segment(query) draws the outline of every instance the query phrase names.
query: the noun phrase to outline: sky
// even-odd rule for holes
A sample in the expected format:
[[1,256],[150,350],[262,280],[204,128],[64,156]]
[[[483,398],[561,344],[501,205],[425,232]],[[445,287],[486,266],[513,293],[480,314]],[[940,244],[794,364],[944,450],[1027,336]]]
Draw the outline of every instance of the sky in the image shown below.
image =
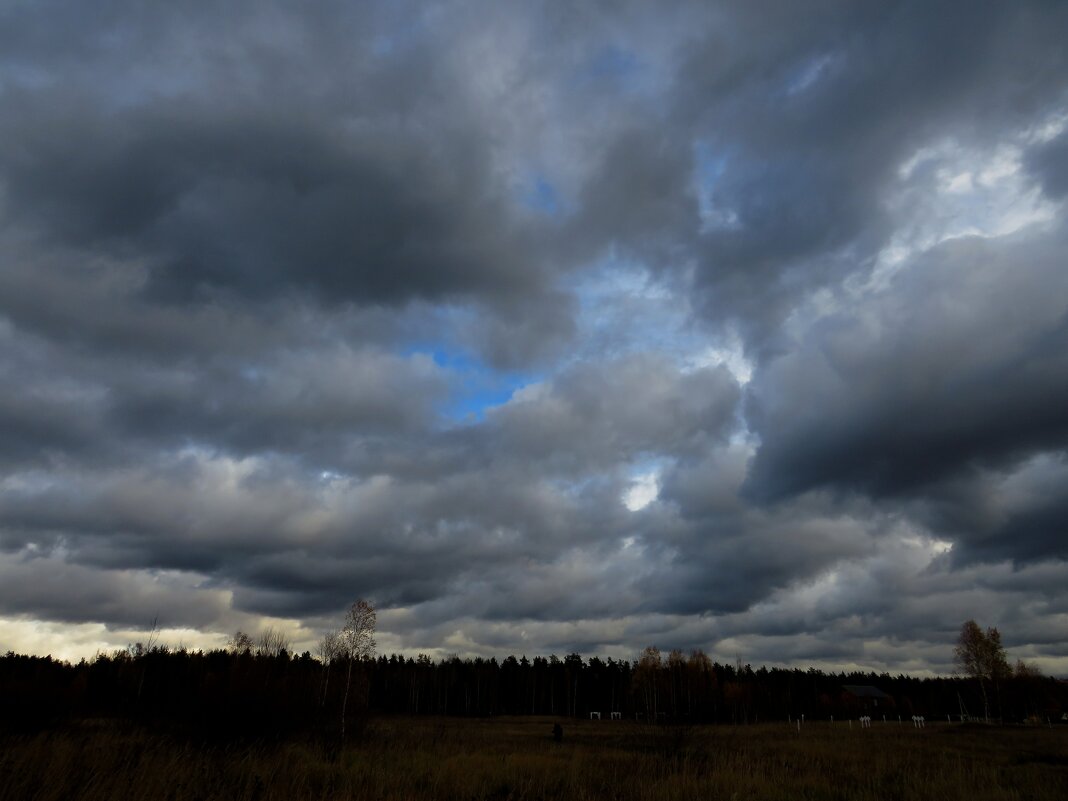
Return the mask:
[[148,639],[191,648],[221,647],[235,631],[284,630],[296,651],[311,650],[358,597],[377,605],[379,651],[436,655],[581,654],[633,659],[643,647],[701,649],[719,661],[933,674],[953,671],[952,644],[966,619],[1000,628],[1010,656],[1068,676],[1068,3],[755,0],[751,2],[193,2],[0,0],[0,649],[75,659]]

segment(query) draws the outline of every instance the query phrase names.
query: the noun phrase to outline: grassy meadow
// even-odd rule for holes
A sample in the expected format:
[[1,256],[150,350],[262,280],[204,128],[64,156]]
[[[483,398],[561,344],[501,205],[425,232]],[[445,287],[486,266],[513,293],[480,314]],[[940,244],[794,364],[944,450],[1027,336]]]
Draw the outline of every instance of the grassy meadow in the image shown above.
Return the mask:
[[34,734],[11,735],[0,738],[0,801],[58,801],[62,799],[280,799],[645,799],[963,799],[1068,799],[1068,727],[997,727],[930,724],[922,731],[905,724],[876,722],[869,731],[843,723],[810,723],[800,732],[784,723],[747,726],[649,726],[631,722],[563,721],[564,737],[558,744],[550,735],[555,718],[377,718],[340,751],[309,739],[272,743],[218,745],[150,731],[132,724],[88,721]]

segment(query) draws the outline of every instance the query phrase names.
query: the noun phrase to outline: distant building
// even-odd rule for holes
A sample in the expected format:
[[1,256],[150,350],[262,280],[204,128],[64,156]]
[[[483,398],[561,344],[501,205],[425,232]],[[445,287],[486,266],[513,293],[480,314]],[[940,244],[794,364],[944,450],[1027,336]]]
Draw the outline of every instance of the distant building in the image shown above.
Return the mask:
[[851,706],[855,705],[865,710],[878,708],[881,701],[884,707],[893,705],[893,698],[872,685],[843,685],[843,699]]

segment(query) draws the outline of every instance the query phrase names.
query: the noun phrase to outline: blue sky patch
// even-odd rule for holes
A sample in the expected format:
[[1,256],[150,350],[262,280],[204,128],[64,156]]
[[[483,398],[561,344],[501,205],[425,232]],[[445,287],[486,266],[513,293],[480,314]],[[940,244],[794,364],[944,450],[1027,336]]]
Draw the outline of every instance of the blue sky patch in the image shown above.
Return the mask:
[[541,175],[534,175],[531,180],[528,189],[523,195],[521,200],[524,206],[534,211],[551,216],[555,216],[561,212],[561,205],[556,188],[548,179]]
[[421,353],[429,355],[437,365],[449,373],[451,390],[449,398],[440,405],[438,410],[441,415],[451,422],[462,424],[483,421],[487,409],[506,403],[518,389],[540,380],[539,376],[526,373],[494,370],[468,351],[439,346],[415,347],[408,350],[407,354]]

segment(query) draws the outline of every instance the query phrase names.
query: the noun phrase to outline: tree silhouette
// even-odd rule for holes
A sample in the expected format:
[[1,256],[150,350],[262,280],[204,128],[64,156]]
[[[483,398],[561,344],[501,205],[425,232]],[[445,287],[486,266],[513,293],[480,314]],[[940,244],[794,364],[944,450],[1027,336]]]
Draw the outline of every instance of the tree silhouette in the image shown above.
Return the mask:
[[237,654],[250,653],[254,647],[254,642],[250,635],[238,629],[232,638],[228,641],[227,646],[233,653]]
[[989,721],[989,704],[986,686],[987,682],[994,681],[996,686],[999,680],[1011,674],[1005,651],[1001,643],[1000,633],[996,627],[989,628],[985,631],[973,620],[968,620],[962,626],[954,652],[956,664],[964,674],[978,680],[983,698],[985,720]]
[[276,657],[287,651],[289,647],[289,641],[285,634],[281,631],[269,626],[261,633],[255,650],[257,655]]
[[375,630],[376,624],[376,611],[374,606],[364,599],[359,599],[348,610],[343,627],[340,633],[340,645],[342,653],[347,662],[346,682],[341,713],[341,736],[344,740],[348,698],[350,692],[353,662],[373,658],[376,650]]
[[339,657],[341,650],[341,634],[337,631],[329,631],[323,635],[318,647],[318,655],[322,668],[322,676],[320,684],[320,706],[325,706],[329,682],[329,676],[331,665]]

